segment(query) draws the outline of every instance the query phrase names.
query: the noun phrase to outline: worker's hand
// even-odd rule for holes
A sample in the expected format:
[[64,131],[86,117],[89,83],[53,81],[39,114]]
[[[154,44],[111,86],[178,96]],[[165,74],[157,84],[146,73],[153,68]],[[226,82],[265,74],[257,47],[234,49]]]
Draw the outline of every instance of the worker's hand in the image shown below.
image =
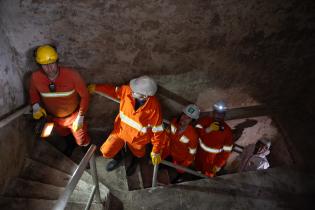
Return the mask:
[[206,128],[206,132],[208,133],[214,131],[218,131],[220,128],[220,123],[218,122],[213,122],[213,124],[212,122],[208,128]]
[[161,157],[159,153],[157,153],[151,152],[151,157],[153,166],[154,165],[158,165],[161,161]]
[[47,115],[47,114],[44,108],[43,108],[37,103],[32,106],[33,114],[33,118],[37,120],[38,120],[42,117],[46,117]]
[[74,132],[75,130],[75,132],[83,127],[83,124],[84,116],[78,115],[74,122],[73,121],[72,128]]
[[92,94],[96,91],[95,90],[96,85],[94,84],[89,84],[87,88],[89,93]]

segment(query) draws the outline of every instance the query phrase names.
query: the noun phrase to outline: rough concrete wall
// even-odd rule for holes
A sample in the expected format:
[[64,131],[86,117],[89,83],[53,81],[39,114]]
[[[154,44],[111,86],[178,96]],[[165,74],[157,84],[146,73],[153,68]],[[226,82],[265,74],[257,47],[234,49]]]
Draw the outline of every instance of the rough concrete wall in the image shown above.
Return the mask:
[[29,123],[27,119],[22,116],[16,119],[11,123],[4,127],[0,128],[0,156],[1,154],[0,163],[0,196],[4,191],[6,186],[10,180],[10,178],[18,176],[19,173],[23,165],[24,161],[25,154],[30,151],[34,142],[31,133],[32,129],[29,127]]
[[[214,100],[224,98],[234,107],[263,103],[271,104],[288,103],[295,100],[299,93],[312,90],[304,85],[311,82],[314,77],[311,66],[314,55],[311,45],[315,41],[311,35],[314,30],[314,1],[303,1],[303,4],[296,0],[240,0],[214,0],[210,1],[198,0],[130,0],[126,1],[112,0],[107,1],[97,0],[68,2],[60,0],[54,1],[36,0],[2,0],[1,5],[1,15],[6,33],[13,48],[17,53],[17,64],[24,73],[32,70],[35,66],[31,58],[31,52],[37,45],[49,42],[56,44],[60,53],[61,63],[77,68],[88,82],[108,82],[121,84],[138,75],[147,74],[154,76],[161,85],[191,101],[195,101],[205,110],[209,110]],[[98,104],[91,107],[102,112],[91,111],[92,118],[113,119],[112,104],[105,99],[96,99]],[[169,112],[182,107],[163,99],[163,104],[175,106]]]
[[17,71],[15,63],[15,52],[11,48],[5,35],[0,21],[0,61],[0,108],[1,106],[0,113],[0,117],[10,112],[15,109],[23,103],[23,94],[22,75]]

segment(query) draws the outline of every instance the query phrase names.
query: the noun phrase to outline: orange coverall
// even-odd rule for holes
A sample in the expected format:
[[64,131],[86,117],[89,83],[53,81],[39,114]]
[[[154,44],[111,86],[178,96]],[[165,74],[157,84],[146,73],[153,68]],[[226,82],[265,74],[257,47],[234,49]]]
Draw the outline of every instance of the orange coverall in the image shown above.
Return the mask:
[[54,129],[59,135],[63,136],[70,135],[71,131],[78,145],[86,145],[90,143],[90,139],[87,133],[87,125],[84,121],[83,128],[74,132],[72,129],[72,125],[78,114],[83,115],[85,114],[88,108],[89,96],[85,83],[77,71],[64,67],[59,67],[59,75],[54,81],[56,92],[50,92],[49,88],[49,84],[52,83],[45,74],[42,69],[36,71],[32,73],[29,92],[31,104],[40,103],[43,108],[47,111],[48,117],[48,121],[54,122]]
[[216,174],[213,171],[215,166],[218,170],[224,165],[232,150],[233,143],[232,136],[232,132],[230,127],[224,122],[223,123],[224,130],[215,131],[211,131],[207,133],[206,128],[208,128],[213,121],[214,123],[213,117],[204,117],[199,120],[196,126],[199,137],[199,146],[197,152],[195,162],[195,168],[211,178]]
[[[194,127],[190,125],[188,125],[186,129],[182,131],[179,131],[179,127],[180,127],[177,121],[177,118],[175,118],[171,121],[170,130],[167,137],[168,139],[166,146],[163,150],[163,159],[168,156],[170,155],[172,158],[174,163],[182,166],[187,167],[191,165],[194,160],[195,155],[197,150],[198,142],[198,135]],[[182,173],[184,173],[181,171],[177,171]]]
[[96,85],[95,92],[107,94],[114,98],[120,99],[120,106],[119,113],[116,118],[114,124],[114,128],[110,135],[100,149],[104,157],[111,158],[115,156],[122,148],[126,143],[133,154],[137,157],[143,157],[145,154],[145,145],[151,141],[154,153],[159,153],[165,136],[162,124],[162,114],[158,100],[155,96],[149,96],[146,102],[135,111],[135,100],[132,96],[132,92],[129,85],[124,85],[120,87],[116,87],[109,85],[101,84],[103,85]]

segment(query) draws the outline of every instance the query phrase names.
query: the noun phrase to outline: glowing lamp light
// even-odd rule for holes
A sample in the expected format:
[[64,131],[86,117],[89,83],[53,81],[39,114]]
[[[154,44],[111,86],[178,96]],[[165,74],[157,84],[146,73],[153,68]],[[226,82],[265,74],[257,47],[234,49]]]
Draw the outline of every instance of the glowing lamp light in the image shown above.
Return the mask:
[[53,129],[54,125],[54,123],[50,122],[49,123],[45,123],[44,127],[41,134],[41,137],[44,138],[48,137],[51,133]]

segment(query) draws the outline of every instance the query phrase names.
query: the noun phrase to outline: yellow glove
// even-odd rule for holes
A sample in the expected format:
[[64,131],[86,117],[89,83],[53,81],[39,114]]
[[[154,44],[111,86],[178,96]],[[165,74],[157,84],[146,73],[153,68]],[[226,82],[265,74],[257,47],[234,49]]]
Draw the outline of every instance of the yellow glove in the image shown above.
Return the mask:
[[73,121],[72,128],[74,132],[75,130],[75,132],[83,127],[83,124],[84,116],[78,115],[74,122]]
[[153,166],[154,165],[158,165],[161,161],[161,157],[159,153],[150,152],[152,153],[150,154],[151,156]]
[[42,117],[46,117],[47,115],[47,114],[44,108],[43,108],[37,103],[35,104],[34,104],[32,108],[33,110],[33,118],[37,120],[38,120]]
[[94,84],[90,84],[90,86],[89,84],[87,88],[89,93],[92,94],[96,91],[95,90],[96,85]]
[[206,128],[206,132],[208,133],[214,131],[218,131],[220,129],[220,125],[219,122],[213,122],[213,124],[212,122],[208,128]]

